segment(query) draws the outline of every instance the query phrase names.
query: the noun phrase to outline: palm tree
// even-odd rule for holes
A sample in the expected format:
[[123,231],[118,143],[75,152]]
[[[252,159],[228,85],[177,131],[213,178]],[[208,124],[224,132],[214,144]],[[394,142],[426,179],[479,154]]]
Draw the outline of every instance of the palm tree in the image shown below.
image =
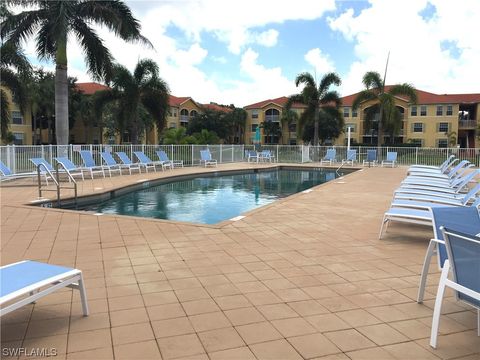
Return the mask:
[[56,66],[55,81],[55,120],[57,139],[57,144],[63,145],[68,143],[68,114],[67,39],[70,34],[77,38],[84,52],[88,70],[95,80],[105,79],[109,80],[112,68],[112,56],[102,40],[91,26],[93,24],[104,26],[126,41],[139,41],[150,44],[140,33],[140,24],[133,16],[128,6],[121,0],[100,1],[78,0],[61,1],[27,0],[6,0],[7,4],[15,6],[27,6],[34,9],[15,14],[8,14],[1,24],[0,36],[9,44],[15,46],[37,33],[35,40],[37,55],[42,59],[55,61]]
[[100,91],[95,94],[96,100],[96,110],[102,109],[104,104],[115,101],[118,105],[119,113],[119,121],[122,121],[129,128],[132,143],[138,143],[139,131],[142,127],[140,122],[142,117],[141,115],[144,109],[154,120],[159,133],[164,129],[168,107],[169,95],[169,91],[167,83],[159,77],[159,71],[158,66],[154,61],[147,59],[139,60],[133,73],[121,65],[115,65],[113,71],[112,88],[107,90]]
[[208,129],[203,129],[198,133],[191,134],[198,144],[204,145],[213,144],[218,144],[220,140],[216,133],[217,132],[206,130]]
[[287,126],[289,135],[290,137],[290,126],[293,124],[297,125],[296,126],[296,134],[298,137],[300,126],[299,128],[298,123],[299,117],[297,112],[290,109],[285,109],[282,113],[281,120],[282,127]]
[[379,105],[367,108],[365,119],[367,125],[372,123],[375,117],[375,114],[379,114],[378,123],[378,144],[379,149],[382,143],[383,131],[385,127],[393,136],[401,128],[402,117],[398,109],[395,104],[395,97],[401,95],[408,97],[411,103],[417,103],[417,98],[416,89],[411,85],[406,83],[390,86],[386,92],[384,79],[382,80],[381,75],[377,72],[372,71],[365,74],[362,81],[366,89],[360,92],[353,101],[352,108],[354,110],[358,109],[361,103],[368,101],[375,101]]
[[295,83],[297,87],[301,84],[305,85],[301,93],[290,96],[286,105],[286,110],[290,110],[291,106],[294,102],[299,102],[307,105],[307,107],[300,117],[300,126],[305,125],[309,120],[313,119],[314,123],[314,145],[317,146],[319,142],[319,127],[320,117],[325,116],[325,114],[334,111],[338,112],[340,104],[340,97],[337,91],[328,90],[333,85],[339,86],[341,84],[341,80],[337,74],[333,73],[328,73],[323,76],[318,86],[310,73],[306,72],[298,75],[295,80]]
[[[0,84],[10,91],[14,100],[19,106],[21,112],[24,116],[28,105],[27,90],[23,84],[31,76],[31,67],[26,57],[20,48],[11,44],[2,44],[0,51]],[[5,141],[7,137],[11,114],[11,105],[7,93],[4,89],[0,89],[0,125],[1,139]]]
[[182,127],[178,127],[180,128],[171,128],[166,131],[165,132],[163,138],[163,144],[172,144],[176,145],[183,144],[196,144],[197,140],[192,136],[186,135],[186,128]]

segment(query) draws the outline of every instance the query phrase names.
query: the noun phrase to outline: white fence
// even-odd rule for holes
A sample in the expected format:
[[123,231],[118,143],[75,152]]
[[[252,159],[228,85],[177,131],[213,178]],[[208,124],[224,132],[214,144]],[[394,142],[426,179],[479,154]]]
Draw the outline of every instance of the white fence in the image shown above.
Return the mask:
[[[246,161],[245,151],[256,149],[254,145],[225,145],[70,145],[62,146],[48,145],[26,146],[0,146],[0,160],[15,173],[35,171],[35,167],[29,159],[41,157],[53,164],[56,156],[67,156],[78,165],[82,164],[78,150],[91,150],[97,163],[101,163],[100,151],[108,151],[113,153],[121,151],[126,152],[129,157],[136,161],[133,151],[142,151],[153,160],[158,160],[155,150],[164,150],[172,160],[183,160],[186,166],[198,166],[200,162],[200,150],[208,148],[212,152],[212,157],[220,163],[230,163]],[[451,148],[396,147],[382,147],[379,162],[386,157],[387,152],[397,152],[398,165],[424,164],[429,165],[439,165],[452,153],[459,158],[468,160],[478,166],[480,162],[480,148],[465,149]],[[332,147],[321,146],[287,145],[264,145],[260,148],[271,150],[275,157],[276,161],[283,163],[294,163],[315,162],[324,157],[327,149]],[[351,149],[357,149],[357,160],[361,163],[366,158],[367,150],[378,148],[374,147],[358,147],[352,146]],[[346,158],[347,146],[335,146],[338,162]]]

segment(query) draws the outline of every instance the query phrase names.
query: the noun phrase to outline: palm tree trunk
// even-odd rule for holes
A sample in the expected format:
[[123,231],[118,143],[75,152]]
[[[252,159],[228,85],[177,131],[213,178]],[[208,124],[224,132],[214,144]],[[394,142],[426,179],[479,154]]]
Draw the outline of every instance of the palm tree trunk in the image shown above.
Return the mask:
[[319,110],[318,105],[315,109],[314,122],[314,145],[317,146],[319,145]]
[[381,148],[383,137],[383,108],[384,110],[383,102],[380,102],[380,109],[378,126],[377,137],[377,158],[380,159],[381,153]]
[[67,61],[67,45],[66,33],[63,38],[57,43],[56,58],[55,89],[55,122],[57,145],[64,145],[68,144],[69,131],[68,120],[68,85],[67,68],[68,70]]

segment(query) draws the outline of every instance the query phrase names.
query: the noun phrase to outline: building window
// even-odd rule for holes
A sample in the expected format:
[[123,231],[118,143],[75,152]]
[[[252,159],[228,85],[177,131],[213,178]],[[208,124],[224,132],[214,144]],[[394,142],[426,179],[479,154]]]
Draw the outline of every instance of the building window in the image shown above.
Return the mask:
[[358,110],[357,109],[353,110],[355,109],[352,109],[352,117],[358,117]]
[[252,110],[252,119],[258,119],[258,117],[259,111],[257,110]]
[[422,105],[420,108],[420,116],[427,116],[427,107],[426,105]]
[[448,116],[452,116],[453,114],[453,106],[451,105],[447,105],[446,114]]
[[257,129],[259,125],[257,124],[252,124],[251,127],[251,132],[256,132]]
[[411,116],[417,116],[417,106],[412,106],[411,109]]
[[423,144],[423,139],[411,139],[410,142],[414,145],[418,147],[421,147]]
[[22,125],[24,124],[23,119],[23,117],[20,111],[12,111],[11,116],[12,120],[12,124],[18,125]]
[[14,139],[13,143],[16,145],[23,145],[24,143],[24,137],[25,137],[24,133],[19,133],[15,132],[13,133]]
[[437,105],[436,110],[436,116],[443,116],[443,106],[441,105]]
[[348,131],[348,128],[350,128],[352,133],[355,132],[356,132],[356,124],[351,123],[347,123],[346,125],[345,123],[345,133],[349,132]]
[[350,112],[348,107],[344,107],[343,110],[343,116],[344,118],[348,118],[350,116]]
[[296,125],[294,122],[293,124],[289,124],[288,126],[289,132],[296,132]]
[[418,132],[422,133],[424,130],[424,124],[422,123],[414,123],[413,126],[413,132],[417,132],[418,134]]
[[194,117],[198,115],[197,111],[193,110],[190,112],[190,117]]
[[447,148],[448,146],[448,139],[437,139],[437,147],[440,148]]
[[438,124],[438,132],[447,133],[448,133],[449,129],[449,123],[445,122],[443,122]]
[[175,129],[176,127],[176,123],[174,122],[170,122],[169,128],[171,128]]

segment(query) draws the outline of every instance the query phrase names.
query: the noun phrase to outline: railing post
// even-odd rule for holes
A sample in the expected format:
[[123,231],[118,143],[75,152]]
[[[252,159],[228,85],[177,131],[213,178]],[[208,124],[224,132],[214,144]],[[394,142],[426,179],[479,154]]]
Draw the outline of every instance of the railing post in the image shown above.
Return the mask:
[[191,148],[191,164],[193,167],[194,163],[194,146],[192,143]]
[[235,155],[234,157],[235,153],[235,145],[232,145],[232,163],[235,162]]
[[278,163],[279,161],[279,144],[277,144],[276,147],[276,157]]
[[415,164],[418,164],[418,147],[414,148],[416,149],[415,154]]
[[220,153],[219,158],[219,162],[222,163],[222,145],[221,143],[219,147]]

